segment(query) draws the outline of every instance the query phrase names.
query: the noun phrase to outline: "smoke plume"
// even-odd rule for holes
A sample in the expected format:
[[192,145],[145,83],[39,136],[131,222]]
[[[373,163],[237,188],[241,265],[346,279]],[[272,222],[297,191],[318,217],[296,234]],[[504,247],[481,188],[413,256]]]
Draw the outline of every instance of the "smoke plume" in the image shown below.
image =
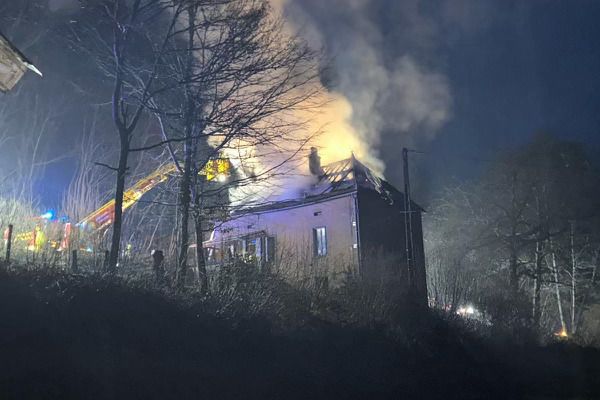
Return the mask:
[[271,0],[275,10],[282,13],[292,28],[301,34],[316,48],[323,48],[330,61],[330,67],[323,72],[322,83],[330,100],[329,107],[324,109],[317,122],[326,124],[319,140],[323,161],[328,162],[347,157],[350,150],[378,172],[383,172],[385,166],[381,156],[381,148],[392,144],[400,150],[402,145],[410,146],[431,140],[451,115],[452,97],[447,77],[435,67],[439,61],[435,56],[436,44],[441,33],[438,21],[417,1],[327,0]]

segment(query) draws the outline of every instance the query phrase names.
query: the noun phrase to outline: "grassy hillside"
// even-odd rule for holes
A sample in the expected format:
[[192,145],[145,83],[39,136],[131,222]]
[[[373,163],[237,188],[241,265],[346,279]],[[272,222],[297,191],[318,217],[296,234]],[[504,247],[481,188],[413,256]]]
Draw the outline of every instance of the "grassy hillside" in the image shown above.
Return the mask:
[[396,398],[415,399],[600,398],[600,355],[598,351],[561,344],[548,347],[522,346],[480,338],[459,325],[427,311],[406,318],[406,326],[399,333],[382,324],[362,325],[320,317],[305,311],[301,307],[278,320],[259,313],[227,312],[218,299],[202,299],[143,288],[106,278],[80,277],[39,271],[0,273],[0,399],[46,399],[184,399],[188,398],[227,399],[287,399]]

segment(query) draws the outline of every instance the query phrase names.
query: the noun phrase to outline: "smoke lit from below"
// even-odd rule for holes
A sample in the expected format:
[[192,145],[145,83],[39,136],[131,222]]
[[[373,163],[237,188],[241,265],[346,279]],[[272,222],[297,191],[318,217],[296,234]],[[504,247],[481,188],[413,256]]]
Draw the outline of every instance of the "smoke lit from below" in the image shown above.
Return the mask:
[[352,153],[379,174],[383,172],[383,164],[376,156],[373,151],[351,124],[351,120],[353,111],[350,102],[343,96],[334,92],[326,92],[322,95],[324,99],[322,109],[310,115],[306,115],[309,122],[309,131],[318,132],[311,144],[318,148],[321,159],[324,164],[335,162],[349,157]]

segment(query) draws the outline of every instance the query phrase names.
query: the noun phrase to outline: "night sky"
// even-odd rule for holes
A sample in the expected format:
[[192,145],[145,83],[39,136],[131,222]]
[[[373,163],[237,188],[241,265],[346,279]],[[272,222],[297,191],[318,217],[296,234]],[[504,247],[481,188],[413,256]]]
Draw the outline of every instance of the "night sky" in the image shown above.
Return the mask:
[[[415,183],[420,201],[426,205],[440,188],[452,181],[476,177],[488,161],[499,153],[526,143],[535,133],[544,132],[587,143],[591,152],[600,147],[600,45],[600,1],[505,1],[430,1],[360,0],[290,0],[284,3],[286,17],[306,30],[308,39],[324,48],[332,68],[322,80],[326,87],[347,97],[354,107],[354,124],[370,131],[370,143],[386,166],[385,175],[393,183],[401,187],[400,149],[406,145],[427,154],[413,154]],[[67,75],[57,69],[68,68],[77,73],[77,60],[66,54],[70,50],[60,46],[51,49],[52,54],[36,54],[36,48],[43,52],[44,45],[26,50],[33,61],[43,61],[39,67],[45,72],[44,83],[29,75],[25,81],[31,91],[39,85],[50,87],[70,86],[63,81]],[[40,190],[43,204],[57,204],[72,172],[72,159],[66,159],[49,167]],[[54,141],[54,152],[64,151],[80,131],[77,127],[81,119],[73,118],[61,128],[60,138]],[[411,78],[402,67],[408,59],[425,80],[416,102],[410,92],[401,90]],[[70,0],[53,0],[52,7],[67,20],[77,13],[77,8],[69,8]],[[432,122],[427,114],[429,108],[443,116]],[[376,86],[374,70],[387,77]],[[384,84],[397,78],[405,85],[396,87]],[[59,58],[56,62],[47,61],[52,57]],[[110,83],[96,82],[99,87]],[[82,97],[74,102],[87,101]],[[13,39],[19,45],[19,36]]]
[[[453,181],[476,177],[491,158],[527,142],[534,135],[542,132],[587,143],[592,152],[600,146],[600,47],[597,42],[600,37],[600,1],[473,1],[463,0],[424,2],[384,0],[319,2],[315,0],[291,1],[297,7],[309,17],[297,17],[302,23],[316,26],[327,48],[333,52],[337,70],[348,79],[343,91],[352,101],[352,92],[361,89],[357,70],[368,75],[376,67],[382,67],[390,71],[397,60],[409,54],[421,68],[444,78],[450,95],[447,120],[433,130],[418,124],[408,128],[380,125],[379,153],[386,165],[386,177],[398,186],[402,183],[400,163],[401,147],[406,146],[428,153],[414,155],[416,183],[422,202],[427,203],[439,189]],[[370,37],[369,44],[378,58],[377,62],[367,62],[359,69],[344,56],[364,37]],[[375,104],[368,113],[380,113],[384,120],[392,120],[403,104]],[[363,108],[360,101],[354,101],[355,110]]]
[[[482,163],[472,160],[492,158],[497,152],[526,143],[535,133],[546,132],[563,138],[589,143],[591,151],[597,150],[600,143],[600,49],[598,45],[600,8],[600,2],[537,1],[518,6],[504,1],[491,25],[476,35],[463,35],[448,49],[446,70],[451,83],[454,101],[453,118],[442,128],[428,149],[441,159],[429,167],[440,176],[455,174],[460,177],[472,174],[471,168]],[[450,170],[440,171],[449,166]]]

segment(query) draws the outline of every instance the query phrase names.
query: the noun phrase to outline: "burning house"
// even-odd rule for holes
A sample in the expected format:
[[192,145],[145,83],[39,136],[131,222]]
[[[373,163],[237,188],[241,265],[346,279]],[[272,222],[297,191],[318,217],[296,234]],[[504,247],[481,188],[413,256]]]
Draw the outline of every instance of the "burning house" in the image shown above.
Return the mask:
[[421,214],[423,209],[413,202],[407,203],[404,194],[376,175],[353,156],[347,159],[321,166],[315,148],[311,153],[309,167],[315,183],[308,188],[302,197],[241,210],[231,215],[229,219],[218,223],[210,239],[204,243],[208,265],[218,265],[232,259],[241,258],[256,264],[258,268],[276,268],[278,272],[290,277],[320,279],[331,284],[339,283],[348,274],[367,276],[377,274],[383,271],[398,273],[412,282],[417,296],[425,302],[426,296],[425,271]]

